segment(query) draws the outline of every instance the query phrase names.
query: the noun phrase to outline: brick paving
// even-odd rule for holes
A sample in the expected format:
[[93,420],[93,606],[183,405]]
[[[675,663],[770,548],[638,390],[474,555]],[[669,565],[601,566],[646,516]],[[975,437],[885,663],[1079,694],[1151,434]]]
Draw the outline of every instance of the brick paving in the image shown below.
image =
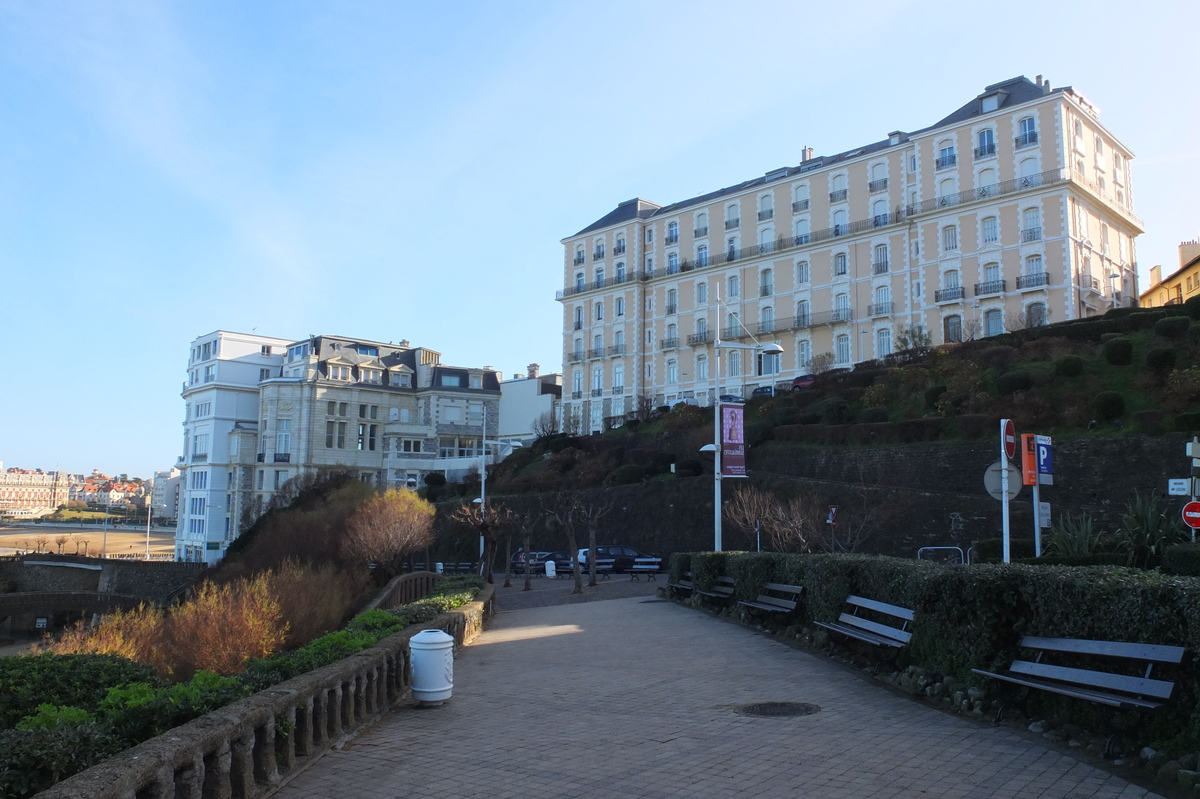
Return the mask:
[[[826,659],[801,652],[754,632],[647,595],[613,600],[554,605],[501,612],[483,635],[456,659],[454,698],[438,709],[400,706],[341,750],[329,753],[275,794],[282,799],[417,797],[436,799],[532,797],[770,797],[979,799],[1155,797],[1154,793],[1018,732],[951,716],[894,693]],[[816,703],[821,712],[793,718],[754,718],[737,715],[732,706],[765,700]]]

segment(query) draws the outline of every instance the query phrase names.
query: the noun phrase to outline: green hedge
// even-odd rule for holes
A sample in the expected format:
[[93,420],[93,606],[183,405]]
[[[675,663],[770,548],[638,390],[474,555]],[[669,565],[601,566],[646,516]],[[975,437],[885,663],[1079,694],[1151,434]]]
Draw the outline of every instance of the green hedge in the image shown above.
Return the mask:
[[[1026,634],[1100,640],[1137,641],[1186,647],[1190,653],[1200,653],[1200,579],[1110,566],[1081,566],[1004,564],[949,565],[877,556],[843,555],[795,555],[771,553],[693,553],[674,556],[673,570],[686,562],[701,588],[722,574],[736,578],[738,599],[752,599],[767,581],[804,585],[803,601],[791,621],[799,623],[836,619],[848,594],[857,594],[914,609],[911,644],[901,651],[898,665],[916,664],[930,671],[994,690],[995,686],[971,672],[971,668],[1004,667],[1018,654],[1017,643]],[[1161,676],[1178,681],[1175,699],[1142,727],[1148,737],[1162,745],[1196,747],[1200,742],[1200,711],[1195,700],[1200,687],[1200,664],[1190,656],[1181,668]],[[1031,698],[1030,710],[1047,712],[1091,726],[1097,720],[1087,704],[1039,696]],[[1130,717],[1118,718],[1118,726],[1128,723]]]

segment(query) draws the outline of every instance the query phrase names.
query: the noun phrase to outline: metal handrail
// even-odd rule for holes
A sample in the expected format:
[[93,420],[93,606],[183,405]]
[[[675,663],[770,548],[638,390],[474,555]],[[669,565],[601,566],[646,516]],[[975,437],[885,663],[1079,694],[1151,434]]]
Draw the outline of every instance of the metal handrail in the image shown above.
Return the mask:
[[965,564],[970,563],[961,547],[955,546],[927,546],[919,548],[917,555],[917,559],[922,559],[922,553],[929,551],[957,551],[960,563]]

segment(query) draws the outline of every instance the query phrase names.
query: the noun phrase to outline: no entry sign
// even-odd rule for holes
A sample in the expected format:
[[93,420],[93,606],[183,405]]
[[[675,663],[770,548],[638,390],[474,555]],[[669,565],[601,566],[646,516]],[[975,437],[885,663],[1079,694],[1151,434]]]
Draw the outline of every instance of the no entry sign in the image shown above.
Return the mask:
[[1014,458],[1017,452],[1017,437],[1015,431],[1015,425],[1011,419],[1005,419],[1002,423],[1002,438],[1005,454],[1007,458]]
[[1193,501],[1186,504],[1183,508],[1182,514],[1185,524],[1191,528],[1196,529],[1200,529],[1200,502]]

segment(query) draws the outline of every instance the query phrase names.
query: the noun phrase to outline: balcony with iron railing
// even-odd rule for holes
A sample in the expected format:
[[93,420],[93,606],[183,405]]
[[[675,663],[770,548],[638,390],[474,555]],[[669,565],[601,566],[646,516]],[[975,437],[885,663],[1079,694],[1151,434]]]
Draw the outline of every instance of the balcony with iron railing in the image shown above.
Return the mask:
[[988,295],[999,294],[1006,292],[1006,280],[1000,279],[975,284],[974,289],[974,293],[975,297]]
[[798,200],[792,202],[792,209],[793,213],[800,213],[808,211],[810,207],[810,200],[808,199]]
[[599,249],[594,251],[592,255],[592,260],[596,261],[604,259],[605,255],[605,251],[603,249]]
[[590,348],[588,351],[588,359],[594,359],[603,357],[605,353],[604,347],[597,347],[595,348]]
[[585,263],[586,259],[582,252],[577,252],[574,257],[573,264],[578,265]]
[[957,163],[957,158],[956,154],[952,154],[935,159],[935,170],[943,170],[955,166]]
[[689,334],[687,338],[687,344],[690,345],[704,344],[710,341],[710,332],[706,330],[697,333]]
[[888,178],[883,178],[878,180],[870,181],[868,185],[868,189],[870,193],[877,193],[885,191],[888,189]]
[[829,193],[829,200],[831,203],[840,202],[847,200],[848,194],[848,189],[839,189],[841,190],[836,190]]
[[919,203],[908,204],[905,209],[905,216],[913,216],[1012,193],[1051,185],[1067,180],[1070,176],[1067,169],[1055,169],[1040,173],[926,200]]
[[568,353],[567,358],[569,363],[581,362],[584,358],[584,350],[576,350]]
[[774,209],[766,209],[758,211],[757,218],[760,222],[772,220],[774,216]]
[[974,148],[974,156],[975,160],[979,160],[995,156],[997,151],[994,143]]
[[614,386],[611,391],[614,396],[624,394],[624,386]]
[[626,351],[626,348],[624,344],[620,344],[616,345],[613,345],[608,348],[608,356],[617,356],[624,355]]
[[935,292],[935,302],[941,302],[958,301],[963,299],[965,294],[965,289],[960,286],[956,287],[940,289]]
[[869,316],[881,316],[890,315],[893,313],[894,303],[890,301],[886,302],[878,303],[869,306]]
[[660,348],[664,350],[673,349],[677,349],[679,340],[677,337],[667,338],[660,341]]
[[792,318],[790,326],[795,329],[799,329],[853,321],[852,313],[846,308],[839,308],[831,311],[802,314]]
[[1025,229],[1021,233],[1021,242],[1026,243],[1041,240],[1042,238],[1042,228],[1039,227]]
[[204,453],[193,453],[190,459],[192,463],[200,463],[208,461],[208,453],[206,452]]
[[736,229],[740,226],[740,218],[734,218],[736,219],[725,220],[725,230],[729,230]]
[[613,252],[614,255],[622,255],[626,253],[626,245],[624,241],[622,241],[617,243],[614,247]]
[[1049,285],[1049,274],[1044,272],[1021,275],[1016,278],[1016,289],[1021,290],[1039,288]]
[[773,320],[762,321],[758,322],[755,327],[755,331],[756,335],[764,335],[773,333],[778,329],[776,321],[772,319]]
[[273,463],[290,463],[290,453],[282,453],[276,452],[273,456]]
[[582,390],[576,390],[572,391],[571,398],[575,400],[582,399],[583,394]]
[[667,304],[665,307],[665,314],[672,315],[677,313],[677,304]]
[[663,238],[666,245],[671,245],[678,244],[679,240],[679,236],[677,232],[673,234],[669,234]]
[[1022,149],[1033,145],[1038,142],[1038,134],[1036,131],[1032,131],[1018,135],[1014,139],[1014,143],[1015,149]]
[[1098,279],[1089,275],[1080,275],[1079,287],[1084,290],[1096,293],[1100,293],[1100,285]]
[[766,284],[760,286],[760,297],[767,297],[773,295],[774,291],[773,284]]
[[592,388],[590,394],[593,397],[602,397],[604,392],[602,388]]
[[708,235],[708,226],[705,226],[694,229],[694,238],[702,238]]
[[883,260],[881,261],[877,261],[872,264],[872,273],[875,275],[886,274],[889,270],[889,260]]

